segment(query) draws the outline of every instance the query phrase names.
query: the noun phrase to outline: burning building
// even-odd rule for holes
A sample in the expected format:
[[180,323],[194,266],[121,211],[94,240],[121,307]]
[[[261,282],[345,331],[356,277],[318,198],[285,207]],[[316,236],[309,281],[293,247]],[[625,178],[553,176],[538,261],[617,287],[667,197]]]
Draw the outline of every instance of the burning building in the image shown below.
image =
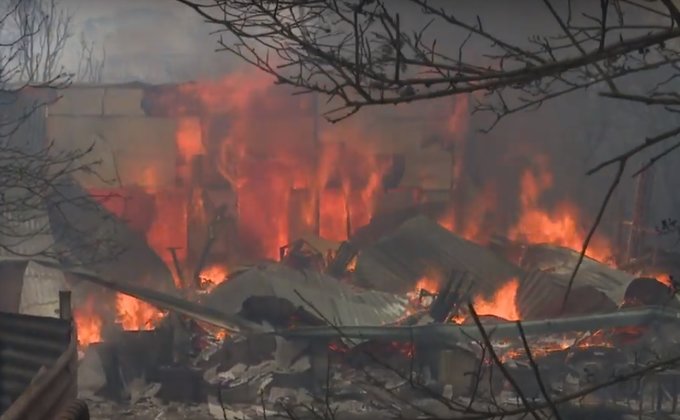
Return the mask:
[[[206,350],[205,337],[210,336],[230,351],[226,370],[268,355],[246,355],[238,339],[221,341],[241,333],[261,335],[266,348],[281,353],[310,343],[313,375],[324,371],[323,357],[328,350],[354,361],[367,346],[395,358],[429,355],[422,366],[445,382],[448,351],[477,361],[479,354],[460,335],[473,331],[472,316],[460,303],[468,300],[485,322],[527,321],[533,335],[584,332],[591,321],[580,317],[602,315],[608,323],[630,293],[647,303],[647,286],[629,293],[634,274],[617,269],[622,251],[611,235],[597,233],[575,282],[566,310],[560,309],[576,256],[588,230],[578,203],[555,192],[557,182],[549,156],[542,154],[513,168],[515,177],[472,180],[465,173],[470,164],[467,98],[426,108],[417,113],[399,108],[333,126],[321,121],[314,96],[295,96],[274,86],[266,76],[236,72],[220,80],[168,85],[71,86],[35,117],[43,139],[52,141],[56,148],[90,150],[86,158],[97,162],[93,172],[81,174],[64,189],[95,203],[95,215],[75,206],[47,212],[54,239],[73,258],[97,274],[88,281],[75,271],[40,268],[60,276],[53,287],[74,289],[80,347],[108,340],[110,327],[131,331],[138,346],[168,330],[187,332],[185,343],[174,335],[172,345],[154,343],[160,355],[162,347]],[[122,247],[117,257],[93,262],[82,236],[113,237]],[[34,290],[31,272],[23,267],[12,293],[49,308]],[[346,338],[324,325],[338,322],[355,341],[371,327],[368,343],[348,344]],[[564,349],[560,341],[537,345],[542,356],[571,347],[581,335],[573,335]],[[80,235],[66,235],[59,229],[68,219],[84,226]],[[168,384],[177,372],[165,365],[151,377]],[[459,347],[451,351],[429,336],[439,330]],[[550,318],[565,318],[556,333],[541,323]],[[502,360],[516,360],[517,346],[505,347]],[[633,271],[651,275],[650,265],[639,262]],[[412,326],[420,335],[410,343],[404,334]],[[669,284],[667,266],[654,277]],[[510,326],[497,327],[509,336]]]

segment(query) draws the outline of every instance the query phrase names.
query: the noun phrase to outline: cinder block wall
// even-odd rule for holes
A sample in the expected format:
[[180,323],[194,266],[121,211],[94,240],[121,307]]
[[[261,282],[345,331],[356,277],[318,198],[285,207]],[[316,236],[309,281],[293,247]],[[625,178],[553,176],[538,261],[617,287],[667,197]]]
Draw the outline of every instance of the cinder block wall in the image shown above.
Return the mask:
[[47,108],[47,137],[61,150],[87,149],[94,147],[84,160],[90,162],[101,161],[95,168],[98,176],[81,174],[79,181],[87,188],[102,188],[138,185],[144,187],[173,187],[175,182],[176,160],[175,138],[177,123],[175,119],[146,116],[142,108],[143,88],[76,86],[59,91],[60,99]]

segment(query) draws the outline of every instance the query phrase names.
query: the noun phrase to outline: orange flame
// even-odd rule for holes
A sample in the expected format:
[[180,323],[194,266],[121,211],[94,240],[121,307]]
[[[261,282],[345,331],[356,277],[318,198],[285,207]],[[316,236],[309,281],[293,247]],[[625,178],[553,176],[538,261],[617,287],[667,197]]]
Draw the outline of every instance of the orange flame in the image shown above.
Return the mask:
[[216,264],[205,268],[200,272],[199,278],[202,288],[209,291],[226,280],[229,273],[227,267],[223,265]]
[[640,272],[636,275],[639,277],[654,278],[660,283],[670,288],[674,288],[675,287],[672,280],[670,275],[666,273],[661,273],[654,271],[650,272]]
[[422,304],[421,299],[421,291],[425,291],[431,294],[436,294],[439,290],[439,282],[435,276],[423,275],[417,282],[413,290],[407,293],[407,297],[411,306],[410,308],[407,308],[407,316],[411,314],[411,311],[417,308],[421,308]]
[[322,191],[320,202],[320,228],[319,235],[329,240],[340,242],[347,239],[347,203],[345,193],[340,189],[326,189]]
[[[305,232],[291,232],[290,220],[305,220],[309,226],[330,239],[343,240],[347,237],[347,220],[353,230],[367,223],[372,216],[375,198],[381,184],[381,169],[366,140],[369,134],[352,121],[338,126],[321,124],[317,138],[313,138],[314,115],[307,97],[295,96],[275,86],[270,76],[260,72],[241,71],[232,73],[221,80],[186,84],[157,98],[158,104],[168,113],[181,118],[176,140],[181,160],[185,163],[197,154],[205,154],[207,167],[214,168],[229,183],[237,198],[238,226],[242,253],[248,257],[278,259],[280,248],[297,238],[291,237]],[[293,190],[309,192],[304,206],[290,198]],[[317,203],[319,212],[319,226],[313,226]],[[217,124],[227,116],[229,124]],[[199,114],[200,122],[188,117]],[[290,215],[293,210],[300,214]]]
[[155,193],[155,216],[152,221],[151,225],[146,232],[146,238],[149,245],[156,253],[170,270],[173,276],[173,280],[177,288],[182,288],[181,280],[177,277],[171,253],[169,248],[175,248],[180,263],[184,261],[186,257],[187,219],[188,212],[185,204],[186,196],[183,192],[163,191]]
[[87,298],[84,304],[74,310],[74,318],[77,330],[78,341],[79,349],[86,349],[90,344],[97,343],[102,341],[102,320],[95,310],[95,300],[93,296]]
[[656,280],[661,283],[669,287],[673,288],[674,286],[669,274],[660,274],[655,276]]
[[[587,234],[579,222],[579,211],[568,203],[563,203],[552,213],[546,211],[537,204],[542,193],[552,185],[553,180],[552,175],[544,167],[536,173],[528,170],[523,173],[521,180],[521,214],[516,224],[508,232],[508,238],[531,243],[543,243],[561,246],[580,251]],[[610,244],[602,238],[594,237],[590,244],[586,256],[602,262],[606,262],[611,259],[612,253]]]
[[178,171],[179,178],[183,181],[185,185],[188,185],[191,177],[191,165],[193,157],[206,153],[202,143],[202,136],[200,120],[196,118],[179,118],[176,134],[176,143],[178,155]]
[[437,293],[439,289],[439,283],[436,279],[427,276],[423,276],[417,282],[415,290],[419,292],[420,290],[424,290],[430,293]]
[[519,287],[519,281],[515,278],[513,278],[496,291],[494,295],[490,300],[486,300],[483,296],[478,296],[474,299],[473,306],[478,315],[491,315],[512,321],[521,320],[520,315],[516,303],[516,298]]
[[163,312],[148,304],[133,297],[120,293],[116,294],[116,322],[119,323],[124,330],[135,331],[150,330],[154,329],[157,324],[165,315]]

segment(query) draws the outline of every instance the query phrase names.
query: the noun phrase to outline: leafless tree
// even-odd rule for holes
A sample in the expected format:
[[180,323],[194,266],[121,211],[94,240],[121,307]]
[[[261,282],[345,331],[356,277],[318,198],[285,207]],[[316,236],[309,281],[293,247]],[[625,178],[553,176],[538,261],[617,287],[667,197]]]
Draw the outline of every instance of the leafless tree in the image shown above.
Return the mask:
[[105,60],[105,52],[98,56],[95,43],[87,40],[84,33],[80,34],[78,48],[80,52],[76,69],[68,69],[64,64],[64,52],[73,45],[74,35],[72,31],[73,13],[64,7],[60,0],[16,0],[16,9],[12,15],[14,27],[31,34],[32,36],[22,37],[19,43],[19,51],[21,55],[21,80],[28,80],[45,82],[66,77],[75,82],[87,82],[94,83],[101,82],[102,73]]
[[[15,0],[0,7],[0,252],[26,256],[38,255],[60,257],[66,250],[57,247],[51,238],[53,227],[48,213],[58,214],[69,206],[89,207],[100,210],[86,193],[74,193],[73,178],[84,173],[95,174],[98,161],[89,155],[91,149],[75,150],[56,145],[48,141],[44,127],[44,107],[58,99],[58,90],[68,85],[71,79],[61,68],[60,60],[69,32],[70,17],[58,8],[56,1],[30,0]],[[95,241],[100,245],[106,239],[98,237]],[[71,230],[78,230],[74,224]]]
[[101,83],[103,80],[103,72],[106,61],[106,51],[102,48],[100,57],[97,53],[97,49],[94,42],[88,42],[83,32],[81,33],[80,42],[80,48],[81,54],[79,59],[77,68],[74,74],[74,79],[77,81],[89,83]]
[[12,15],[14,25],[19,31],[31,35],[22,37],[19,41],[18,50],[20,54],[21,72],[20,76],[21,80],[42,81],[50,81],[60,77],[65,77],[61,61],[65,46],[71,36],[70,30],[72,17],[65,9],[60,8],[57,0],[16,0],[16,9]]
[[[219,38],[220,50],[228,51],[275,77],[277,83],[293,86],[303,92],[319,92],[327,95],[332,106],[325,115],[331,121],[340,121],[366,107],[420,101],[457,95],[471,95],[474,100],[473,112],[488,113],[493,117],[488,131],[505,117],[520,111],[535,109],[547,101],[583,89],[599,89],[602,97],[660,108],[660,112],[676,113],[680,111],[680,98],[674,86],[680,71],[680,11],[671,0],[648,1],[644,0],[556,1],[517,2],[517,6],[540,11],[553,23],[550,30],[515,41],[504,30],[485,25],[484,11],[478,14],[469,11],[484,2],[469,2],[464,12],[458,2],[427,0],[176,0],[195,11],[220,33],[228,34],[229,38]],[[572,282],[591,239],[614,191],[633,157],[651,148],[651,155],[636,175],[679,147],[680,126],[673,126],[649,136],[633,147],[593,167],[588,175],[609,167],[616,167],[616,173],[582,249],[581,258],[573,273]],[[634,90],[624,83],[633,75],[650,83]],[[521,28],[524,22],[514,22],[514,27]]]

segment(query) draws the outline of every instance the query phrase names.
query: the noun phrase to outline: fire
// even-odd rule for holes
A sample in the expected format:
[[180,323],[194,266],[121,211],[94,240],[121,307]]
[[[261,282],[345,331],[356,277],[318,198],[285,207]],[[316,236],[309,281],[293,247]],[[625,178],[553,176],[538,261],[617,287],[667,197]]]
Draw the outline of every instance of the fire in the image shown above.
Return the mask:
[[177,277],[170,248],[174,248],[180,262],[183,262],[186,258],[187,216],[187,208],[184,204],[187,197],[182,192],[166,191],[162,191],[155,194],[155,216],[146,233],[147,242],[169,269],[172,273],[175,286],[179,288],[183,287],[181,280]]
[[654,278],[659,282],[673,289],[675,288],[675,285],[674,285],[670,275],[663,273],[665,274],[657,274],[649,276]]
[[201,284],[202,289],[207,290],[212,290],[213,288],[226,280],[229,273],[228,269],[225,266],[216,264],[203,269],[200,274],[199,277]]
[[480,243],[487,243],[491,233],[487,224],[488,217],[493,214],[493,210],[497,209],[497,199],[495,186],[491,183],[486,185],[482,191],[472,201],[470,206],[466,211],[465,226],[462,227],[461,234],[466,239]]
[[433,277],[425,275],[420,278],[417,282],[415,287],[411,293],[408,294],[411,299],[418,299],[420,295],[421,291],[425,291],[431,294],[436,294],[439,290],[439,281]]
[[424,276],[419,279],[416,285],[416,291],[424,290],[430,293],[437,293],[439,288],[439,282],[433,278],[428,276]]
[[[345,240],[349,233],[369,222],[373,214],[376,197],[380,192],[383,169],[370,145],[383,134],[379,131],[372,132],[361,127],[356,119],[340,125],[325,124],[312,106],[310,97],[292,96],[289,92],[276,87],[272,78],[268,74],[243,70],[231,73],[220,80],[186,84],[171,90],[160,91],[152,100],[152,108],[180,119],[176,137],[180,178],[189,174],[187,166],[193,156],[204,155],[204,166],[212,181],[218,174],[230,185],[225,189],[236,196],[240,251],[249,258],[279,259],[279,249],[304,234],[317,233],[326,239]],[[291,230],[291,220],[295,220],[298,226]]]
[[[519,240],[530,243],[544,243],[561,246],[580,251],[587,234],[579,221],[579,212],[574,206],[567,203],[563,203],[556,207],[555,211],[549,212],[541,208],[538,202],[542,193],[552,186],[553,181],[552,174],[543,168],[536,172],[528,170],[523,173],[521,180],[521,213],[519,219],[515,225],[509,229],[508,234],[509,239]],[[612,255],[610,244],[602,238],[594,237],[588,249],[586,255],[591,258],[603,262],[610,260]]]
[[97,343],[102,341],[102,320],[95,310],[94,306],[95,302],[94,297],[90,296],[83,305],[74,310],[74,318],[77,330],[78,344],[81,349],[87,348],[90,344]]
[[341,189],[326,189],[321,193],[320,208],[320,236],[326,239],[339,242],[347,239],[348,231],[347,198],[345,192]]
[[498,289],[489,301],[482,296],[477,296],[473,302],[473,306],[478,315],[491,315],[512,321],[520,320],[520,315],[516,303],[516,298],[519,287],[519,281],[515,278],[513,278]]
[[456,222],[455,213],[453,209],[449,209],[437,219],[437,223],[442,227],[447,230],[451,232],[456,233]]
[[166,315],[154,307],[133,297],[120,293],[116,294],[116,313],[117,311],[116,322],[125,330],[137,331],[154,329],[156,324]]
[[[505,231],[507,238],[531,244],[545,243],[580,251],[587,233],[584,229],[579,210],[572,204],[566,201],[559,203],[550,210],[543,207],[540,202],[542,197],[554,184],[553,174],[548,169],[547,159],[539,156],[535,167],[524,171],[520,179],[520,213],[516,222],[509,226],[499,224],[497,187],[494,182],[487,182],[479,193],[466,200],[466,206],[459,208],[453,206],[436,220],[442,227],[467,239],[485,245],[493,231]],[[590,243],[586,256],[608,264],[613,255],[612,247],[608,240],[596,235]]]
[[196,118],[179,118],[176,134],[176,142],[178,157],[178,170],[180,179],[187,185],[191,177],[191,164],[194,157],[205,153],[202,140],[200,120]]

